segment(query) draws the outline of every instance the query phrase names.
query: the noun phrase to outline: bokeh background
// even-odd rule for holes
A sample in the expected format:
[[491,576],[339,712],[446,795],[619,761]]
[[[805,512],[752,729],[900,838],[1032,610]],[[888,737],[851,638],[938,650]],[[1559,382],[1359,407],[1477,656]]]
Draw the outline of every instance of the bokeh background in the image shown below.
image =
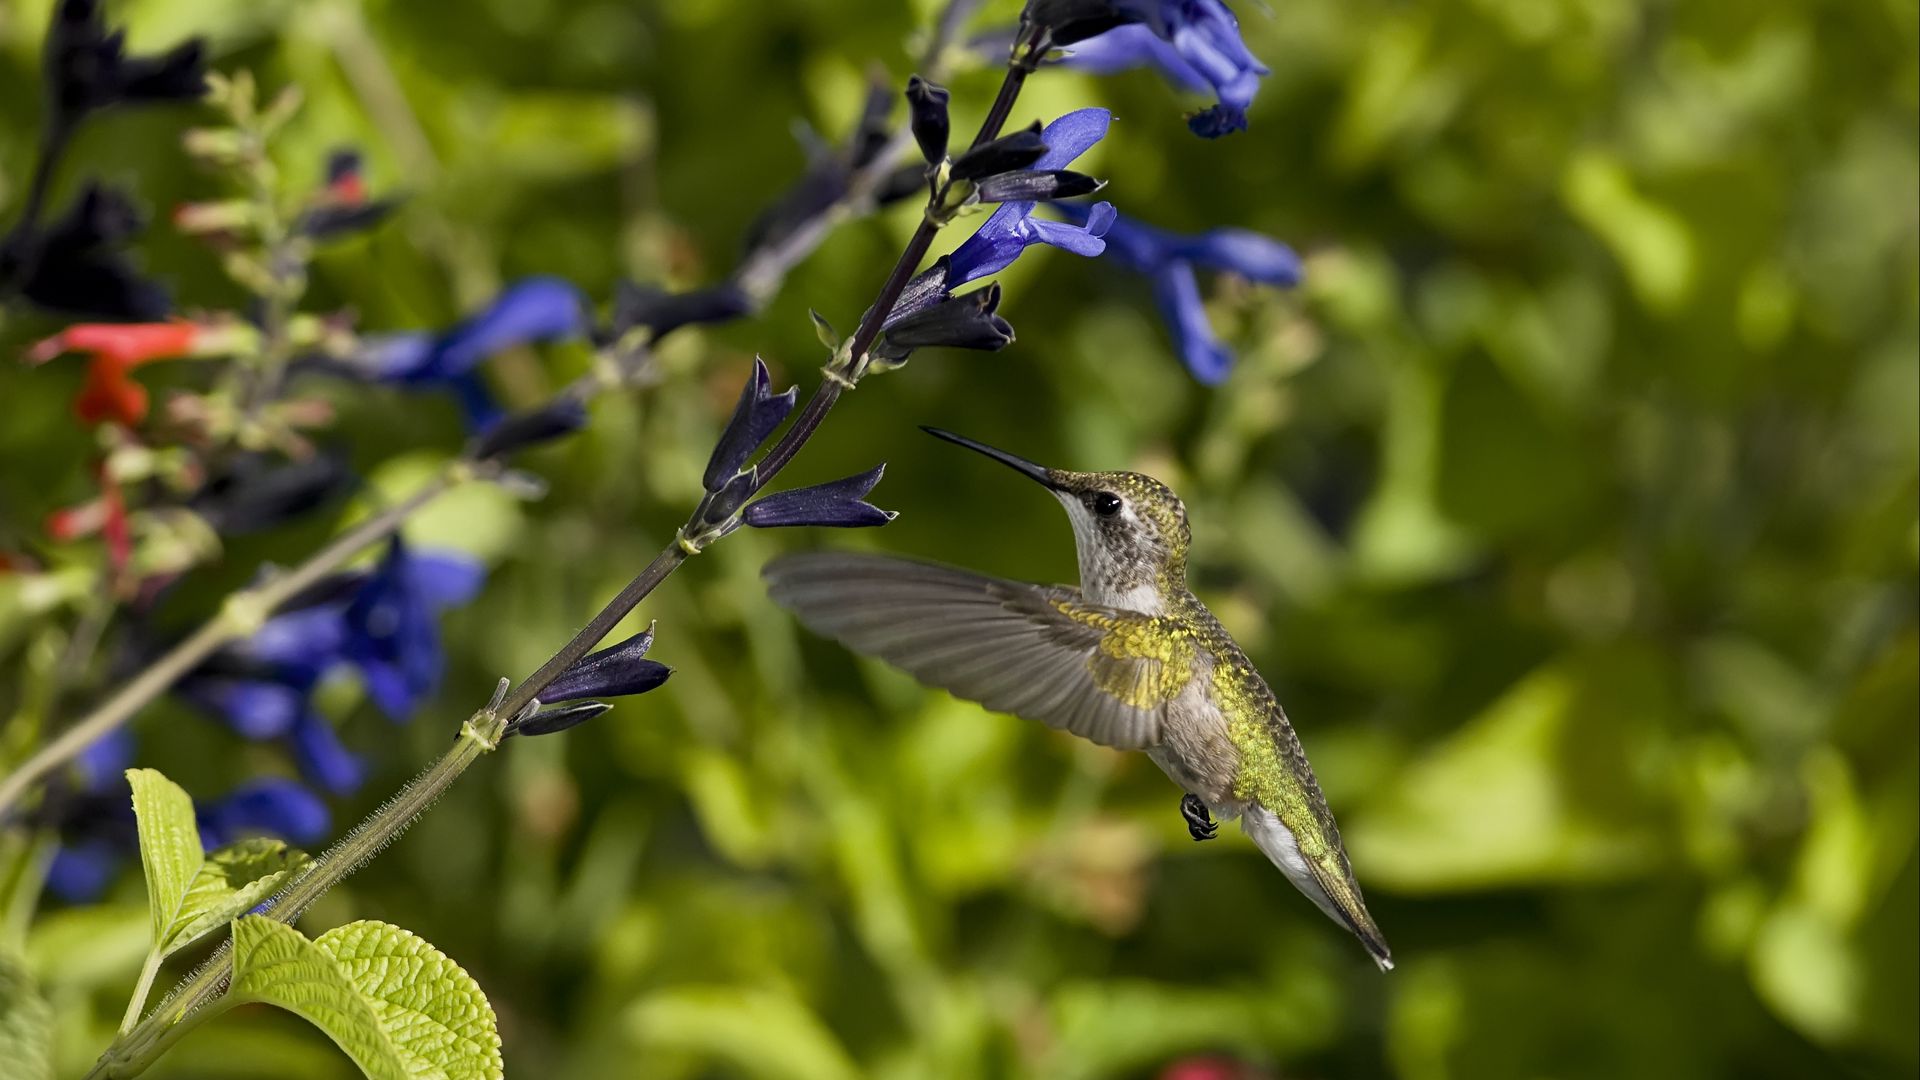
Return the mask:
[[[1035,252],[1002,277],[1019,342],[999,355],[927,353],[848,398],[788,476],[810,483],[888,461],[875,501],[902,514],[884,531],[737,534],[685,568],[645,606],[674,681],[564,738],[527,740],[485,761],[399,844],[313,910],[314,927],[369,916],[413,927],[469,968],[499,1009],[510,1075],[529,1077],[1190,1077],[1230,1059],[1272,1077],[1897,1076],[1920,1067],[1920,758],[1916,579],[1920,425],[1916,8],[1903,0],[1647,3],[1618,0],[1291,0],[1238,6],[1251,48],[1272,67],[1244,135],[1198,141],[1156,77],[1042,73],[1018,105],[1018,121],[1103,103],[1119,122],[1086,162],[1122,212],[1175,229],[1240,224],[1293,242],[1307,258],[1307,284],[1291,295],[1221,282],[1209,297],[1241,364],[1222,389],[1198,387],[1178,365],[1141,282],[1099,262]],[[140,46],[210,33],[219,67],[302,88],[306,108],[277,147],[289,175],[313,175],[334,146],[363,148],[374,186],[413,194],[394,223],[322,256],[310,309],[349,307],[372,329],[443,325],[517,275],[561,274],[602,298],[620,277],[689,287],[722,277],[750,220],[803,166],[794,125],[843,133],[874,67],[902,82],[933,2],[132,0],[110,6]],[[1400,968],[1385,978],[1237,833],[1196,846],[1153,766],[948,699],[807,635],[765,599],[757,568],[792,547],[873,547],[1032,580],[1073,580],[1070,533],[1044,493],[916,431],[921,422],[955,429],[1053,465],[1151,471],[1185,496],[1195,526],[1195,584],[1278,689],[1313,759]],[[349,743],[375,750],[376,779],[333,809],[342,829],[433,756],[500,675],[527,673],[672,535],[753,354],[808,388],[822,359],[806,309],[852,326],[914,223],[906,209],[841,228],[758,319],[672,338],[658,387],[596,403],[590,430],[525,462],[552,490],[533,505],[475,488],[423,515],[408,536],[487,558],[485,594],[446,619],[452,669],[434,708],[395,730],[343,682],[324,697]],[[143,890],[131,867],[105,903],[41,911],[27,953],[59,1009],[64,1069],[106,1043],[145,944]],[[80,367],[0,365],[0,517],[16,535],[87,493],[92,440],[68,417]],[[294,1018],[248,1010],[192,1035],[153,1076],[344,1078],[348,1062]],[[351,391],[339,430],[372,492],[396,492],[462,444],[450,402]],[[193,109],[104,118],[73,158],[163,208],[210,193],[178,148]],[[46,0],[0,0],[0,208],[18,198],[30,166]],[[165,702],[140,716],[141,762],[209,792],[286,763]],[[168,601],[187,625],[265,561],[294,562],[375,496],[312,522],[237,542]],[[214,254],[161,226],[141,249],[190,306],[239,304]],[[503,398],[529,404],[587,365],[582,345],[505,356],[488,373]],[[998,75],[955,77],[956,129],[979,117]],[[12,318],[0,358],[59,324]],[[19,627],[0,625],[6,664],[22,663]]]

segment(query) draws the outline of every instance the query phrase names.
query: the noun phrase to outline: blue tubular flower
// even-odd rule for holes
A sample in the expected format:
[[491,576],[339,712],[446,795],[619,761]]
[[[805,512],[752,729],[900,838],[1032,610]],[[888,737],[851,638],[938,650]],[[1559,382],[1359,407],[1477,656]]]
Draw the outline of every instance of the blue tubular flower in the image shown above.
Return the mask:
[[1161,38],[1148,26],[1136,23],[1124,25],[1072,45],[1063,58],[1058,61],[1061,65],[1099,75],[1110,75],[1141,67],[1152,67],[1177,88],[1194,93],[1207,93],[1213,88],[1204,75],[1185,60],[1171,43]]
[[176,692],[190,703],[229,724],[239,734],[248,739],[271,739],[291,734],[307,711],[311,691],[328,669],[341,660],[347,632],[338,603],[307,608],[272,616],[253,636],[228,647],[176,684]]
[[1073,45],[1063,63],[1098,73],[1110,73],[1142,66],[1154,68],[1179,88],[1196,91],[1213,90],[1219,103],[1188,118],[1192,132],[1210,139],[1247,128],[1246,113],[1258,91],[1259,81],[1270,70],[1250,53],[1241,37],[1237,19],[1221,0],[1127,0],[1118,6],[1138,17],[1142,22],[1121,26]]
[[513,283],[484,308],[442,333],[408,332],[370,336],[362,340],[358,350],[343,366],[356,377],[414,387],[443,386],[452,389],[471,428],[482,429],[500,418],[500,412],[477,374],[478,365],[496,353],[531,343],[568,339],[584,334],[591,328],[586,300],[573,285],[556,277],[532,277]]
[[[49,803],[53,816],[47,820],[60,835],[60,842],[48,869],[47,888],[68,902],[83,903],[96,899],[138,849],[137,829],[124,772],[132,760],[133,735],[123,728],[93,744],[76,757],[73,772],[76,785]],[[331,817],[319,797],[292,780],[268,778],[250,782],[221,797],[196,808],[203,846],[211,850],[248,835],[269,835],[300,844],[312,844],[327,837]]]
[[116,784],[124,793],[123,773],[132,760],[134,745],[132,732],[122,728],[94,742],[75,757],[72,770],[75,789],[53,813],[60,841],[47,870],[46,885],[56,896],[73,903],[89,902],[103,893],[134,843],[130,803],[115,795]]
[[310,687],[273,680],[197,674],[182,680],[178,688],[179,695],[209,714],[224,719],[241,737],[252,740],[264,740],[287,735],[305,710]]
[[[1085,256],[1097,255],[1105,248],[1101,238],[1113,212],[1111,205],[1103,202],[1085,210],[1086,216],[1073,225],[1032,217],[1035,202],[1003,202],[979,229],[951,254],[946,289],[998,272],[1011,264],[1028,245],[1044,243]],[[1061,170],[1106,135],[1112,116],[1106,109],[1084,108],[1062,116],[1044,129],[1041,136],[1048,149],[1031,167],[1035,171]]]
[[[1155,296],[1182,360],[1200,382],[1211,385],[1223,380],[1232,366],[1233,354],[1218,342],[1208,322],[1194,267],[1235,274],[1262,284],[1291,287],[1301,279],[1299,258],[1289,246],[1245,229],[1217,229],[1194,235],[1177,234],[1116,216],[1108,225],[1105,237],[1107,257],[1151,279]],[[1065,216],[1072,220],[1089,212],[1070,204],[1055,204]]]
[[288,779],[268,777],[251,781],[197,811],[197,818],[203,846],[210,851],[249,836],[266,835],[303,845],[312,844],[324,839],[330,832],[330,813],[320,798],[299,783]]
[[451,553],[411,554],[397,536],[392,539],[385,557],[346,611],[344,655],[361,670],[370,697],[393,721],[407,720],[419,702],[437,687],[444,663],[436,616],[442,609],[469,601],[480,587],[484,569],[473,559]]
[[409,552],[396,538],[376,570],[343,575],[323,588],[301,608],[272,616],[251,636],[224,649],[177,684],[176,693],[249,739],[284,739],[303,776],[332,793],[348,793],[358,788],[365,778],[365,762],[341,743],[332,724],[313,706],[313,692],[323,677],[338,665],[351,663],[361,671],[370,698],[391,718],[402,721],[438,682],[443,660],[435,617],[444,608],[472,598],[484,574],[479,564],[462,554]]
[[433,377],[444,378],[466,373],[494,354],[528,343],[567,339],[584,333],[590,327],[586,305],[579,291],[567,281],[552,277],[536,277],[520,280],[501,293],[490,305],[449,330],[438,339],[428,362]]
[[98,898],[112,881],[127,852],[123,845],[102,837],[61,843],[50,862],[46,877],[46,888],[56,896],[70,903],[86,903]]
[[334,794],[347,794],[357,790],[366,780],[367,768],[363,758],[348,749],[340,740],[331,722],[309,704],[301,711],[289,734],[288,744],[302,775]]

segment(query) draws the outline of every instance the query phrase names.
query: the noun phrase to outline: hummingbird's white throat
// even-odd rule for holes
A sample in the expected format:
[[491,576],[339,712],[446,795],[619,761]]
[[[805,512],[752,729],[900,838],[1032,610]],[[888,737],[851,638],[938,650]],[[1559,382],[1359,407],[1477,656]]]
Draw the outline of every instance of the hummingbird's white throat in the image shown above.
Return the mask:
[[1158,580],[1158,568],[1151,553],[1153,526],[1141,519],[1130,500],[1125,500],[1117,514],[1107,519],[1097,518],[1078,495],[1065,491],[1053,492],[1067,511],[1074,533],[1082,594],[1091,602],[1150,615],[1165,614],[1165,599]]

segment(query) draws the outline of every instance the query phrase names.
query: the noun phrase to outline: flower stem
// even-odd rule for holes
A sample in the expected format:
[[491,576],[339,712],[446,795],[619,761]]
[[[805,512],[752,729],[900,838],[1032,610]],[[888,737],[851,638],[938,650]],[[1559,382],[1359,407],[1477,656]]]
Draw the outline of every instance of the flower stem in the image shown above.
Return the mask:
[[[476,760],[496,747],[514,710],[495,702],[466,721],[453,747],[359,825],[306,867],[304,871],[275,895],[262,915],[290,925],[318,898],[371,859],[421,817]],[[109,1066],[108,1076],[133,1076],[113,1063],[133,1063],[170,1036],[171,1031],[224,994],[232,973],[230,941],[220,948],[142,1023],[123,1027],[122,1035],[100,1060]],[[143,983],[151,977],[143,972]]]
[[119,1028],[119,1033],[124,1036],[135,1027],[139,1020],[141,1012],[162,963],[161,951],[156,945],[146,956]]
[[33,784],[124,723],[228,642],[246,636],[274,609],[339,568],[365,548],[394,532],[411,514],[475,475],[470,465],[448,469],[405,498],[341,534],[297,568],[274,577],[259,586],[230,595],[219,614],[161,656],[110,697],[0,780],[0,815],[13,806]]
[[[319,897],[367,862],[423,814],[481,754],[494,750],[508,722],[569,667],[585,655],[692,554],[677,543],[666,547],[552,657],[508,694],[503,685],[493,701],[467,721],[455,746],[308,868],[273,899],[265,916],[289,924]],[[178,1038],[182,1030],[227,1007],[225,993],[232,971],[230,939],[149,1017],[109,1047],[89,1076],[123,1079],[137,1074]],[[857,359],[871,342],[930,245],[937,227],[924,221],[911,238],[854,338],[850,355]],[[839,397],[842,385],[831,378],[821,383],[803,412],[761,464],[762,483],[783,468],[810,438]],[[996,137],[1024,80],[1025,71],[1015,57],[976,144]]]
[[[510,706],[523,706],[589,651],[689,556],[677,543],[663,550],[547,662],[518,686],[508,700]],[[882,324],[929,249],[938,227],[923,219],[896,262],[875,303],[867,310],[847,349],[855,364],[878,335]],[[765,485],[795,457],[824,420],[844,390],[843,384],[829,378],[821,382],[798,417],[757,466],[760,487]],[[996,138],[1024,81],[1026,72],[1017,50],[994,106],[973,142],[977,145]]]

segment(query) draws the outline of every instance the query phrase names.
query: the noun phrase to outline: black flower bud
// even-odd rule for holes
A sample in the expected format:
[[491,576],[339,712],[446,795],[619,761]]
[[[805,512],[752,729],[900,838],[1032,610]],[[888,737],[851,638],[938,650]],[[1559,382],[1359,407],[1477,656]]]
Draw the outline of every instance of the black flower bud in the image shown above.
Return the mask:
[[547,709],[543,709],[509,723],[505,732],[506,736],[537,736],[558,733],[597,717],[614,707],[606,702],[590,701]]
[[945,158],[950,135],[948,108],[950,95],[948,90],[925,80],[916,74],[910,78],[905,94],[910,105],[910,127],[925,159],[931,165]]
[[16,228],[0,247],[0,295],[12,289],[40,308],[81,316],[133,321],[155,321],[165,318],[172,306],[166,289],[140,274],[121,245],[143,227],[142,216],[126,196],[99,183],[89,182],[67,212],[45,229]]
[[617,644],[590,654],[569,667],[538,695],[542,702],[554,702],[644,694],[662,685],[671,674],[671,668],[644,658],[654,639],[653,627]]
[[221,466],[190,500],[188,506],[221,535],[241,535],[259,532],[310,512],[344,493],[355,480],[341,457],[324,453],[293,461],[276,460],[261,454],[240,454]]
[[897,363],[917,348],[938,346],[991,351],[997,350],[1014,341],[1014,331],[1010,324],[996,313],[1001,297],[1000,287],[995,283],[984,288],[925,307],[892,323],[873,350],[875,356]]
[[898,516],[895,512],[882,510],[863,501],[884,473],[884,463],[865,473],[818,485],[782,492],[762,498],[746,508],[743,518],[747,525],[759,528],[810,526],[851,528],[884,525]]
[[127,56],[122,32],[108,30],[100,14],[98,0],[61,0],[46,38],[44,72],[53,106],[53,124],[70,125],[89,111],[123,103],[193,100],[205,95],[204,43],[195,37],[162,54]]
[[974,181],[1002,173],[1029,168],[1045,154],[1048,148],[1041,137],[1041,125],[1037,120],[1031,126],[969,150],[954,161],[951,167],[951,175],[955,180]]
[[978,182],[975,189],[975,198],[981,202],[1034,202],[1068,198],[1092,193],[1103,187],[1104,182],[1087,175],[1066,170],[1045,171],[1019,170],[989,177]]
[[486,430],[473,450],[473,458],[484,461],[502,457],[517,451],[564,437],[582,429],[587,423],[587,409],[582,401],[570,395],[563,395],[539,408],[510,415],[499,420]]
[[789,414],[797,399],[797,386],[777,395],[770,392],[770,375],[763,361],[756,358],[753,372],[743,389],[734,413],[716,445],[703,476],[703,485],[708,492],[718,492],[739,474],[748,459]]
[[686,325],[726,322],[753,312],[753,300],[738,286],[728,283],[683,293],[673,293],[654,287],[622,282],[616,289],[611,320],[604,334],[600,335],[603,344],[615,341],[637,327],[646,327],[655,341]]
[[1045,30],[1047,44],[1064,46],[1092,37],[1124,24],[1145,21],[1144,13],[1134,10],[1141,5],[1121,3],[1114,0],[1029,0],[1022,16],[1023,24]]

